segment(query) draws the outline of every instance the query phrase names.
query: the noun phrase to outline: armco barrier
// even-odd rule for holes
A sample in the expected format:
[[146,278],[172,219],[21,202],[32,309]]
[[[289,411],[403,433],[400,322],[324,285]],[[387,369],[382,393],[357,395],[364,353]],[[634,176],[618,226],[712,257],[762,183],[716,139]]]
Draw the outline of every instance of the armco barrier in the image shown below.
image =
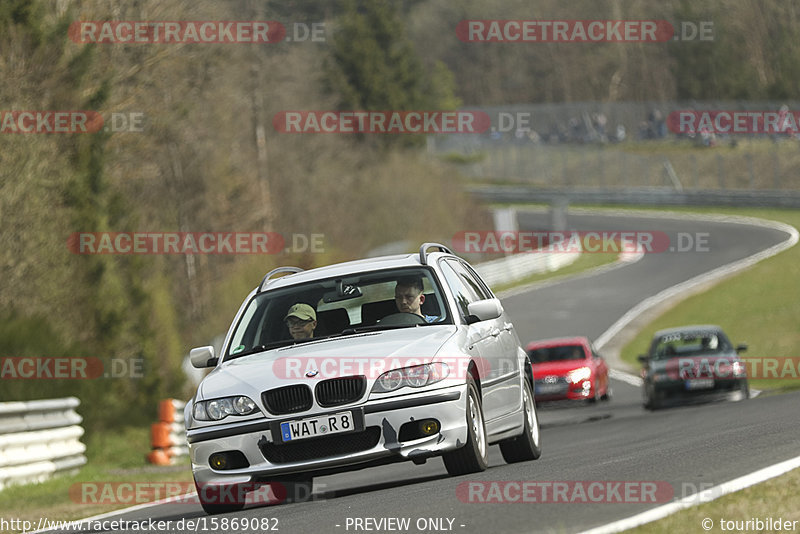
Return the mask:
[[557,270],[576,261],[582,252],[578,246],[577,249],[563,252],[541,252],[535,251],[516,254],[495,260],[475,264],[475,269],[490,287],[503,283],[508,283],[517,281],[533,274],[545,273]]
[[84,432],[80,424],[83,418],[74,410],[80,403],[79,399],[73,397],[22,402],[0,402],[0,490],[12,484],[23,484],[42,481],[54,474],[75,470],[86,463],[85,452],[85,445],[79,441]]
[[147,456],[148,462],[158,465],[169,465],[174,463],[174,457],[188,455],[189,452],[183,415],[183,409],[187,403],[174,399],[165,399],[160,402],[158,407],[159,421],[151,425],[151,442],[152,450]]

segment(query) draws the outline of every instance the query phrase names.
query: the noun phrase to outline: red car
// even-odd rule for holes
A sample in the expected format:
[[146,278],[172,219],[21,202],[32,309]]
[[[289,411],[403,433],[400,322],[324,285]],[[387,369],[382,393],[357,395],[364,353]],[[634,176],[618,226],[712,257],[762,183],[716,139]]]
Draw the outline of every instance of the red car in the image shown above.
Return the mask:
[[534,396],[536,401],[567,400],[586,400],[594,403],[597,399],[608,400],[611,396],[611,390],[608,379],[608,367],[605,361],[594,349],[588,338],[582,337],[557,338],[532,342],[525,347],[532,363],[535,386]]

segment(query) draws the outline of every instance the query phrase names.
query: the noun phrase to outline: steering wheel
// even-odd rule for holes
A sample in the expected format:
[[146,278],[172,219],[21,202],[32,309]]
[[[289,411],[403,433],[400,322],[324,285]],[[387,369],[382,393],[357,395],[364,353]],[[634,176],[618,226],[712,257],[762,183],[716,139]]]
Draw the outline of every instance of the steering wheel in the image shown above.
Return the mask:
[[376,324],[383,326],[410,325],[426,324],[427,322],[424,318],[414,313],[406,312],[398,312],[386,316],[378,321]]

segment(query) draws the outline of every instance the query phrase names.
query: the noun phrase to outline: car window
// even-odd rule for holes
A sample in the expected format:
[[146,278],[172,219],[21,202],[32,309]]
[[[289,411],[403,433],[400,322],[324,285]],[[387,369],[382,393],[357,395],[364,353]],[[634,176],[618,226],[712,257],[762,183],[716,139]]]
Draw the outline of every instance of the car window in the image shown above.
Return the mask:
[[450,288],[463,317],[469,316],[468,307],[469,303],[481,300],[480,294],[455,271],[451,262],[447,261],[441,261],[440,265],[444,277],[447,284]]
[[560,361],[581,360],[585,359],[585,353],[582,345],[565,345],[559,346],[538,348],[528,351],[529,357],[533,363],[542,363],[556,361]]
[[470,290],[471,294],[474,294],[476,300],[482,300],[492,298],[492,296],[490,292],[469,267],[457,260],[449,259],[445,262],[452,267],[462,281]]
[[687,332],[678,332],[666,334],[655,339],[651,350],[652,356],[656,359],[666,359],[676,357],[723,353],[732,350],[730,343],[721,332],[711,331],[691,331]]
[[[308,329],[308,334],[298,341],[329,336],[341,335],[346,331],[368,326],[375,326],[378,321],[389,315],[399,313],[395,301],[395,288],[399,279],[421,281],[424,298],[420,312],[424,315],[424,324],[452,324],[441,290],[430,268],[405,268],[356,274],[345,277],[327,279],[263,292],[254,296],[247,305],[233,333],[227,354],[234,356],[245,353],[259,347],[284,342],[296,342],[285,319],[290,308],[300,305],[300,315],[289,320],[303,325],[316,322],[316,326]],[[313,311],[316,321],[309,318],[308,310]]]

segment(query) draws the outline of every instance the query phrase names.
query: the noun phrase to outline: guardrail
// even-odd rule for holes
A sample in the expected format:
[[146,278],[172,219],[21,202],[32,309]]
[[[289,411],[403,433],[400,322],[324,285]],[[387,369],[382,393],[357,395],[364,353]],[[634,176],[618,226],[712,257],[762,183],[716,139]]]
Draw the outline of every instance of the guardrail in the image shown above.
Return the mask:
[[800,208],[800,191],[772,190],[687,190],[678,191],[672,188],[653,187],[625,188],[620,189],[606,188],[546,188],[519,186],[472,186],[466,188],[469,192],[487,202],[504,203],[527,203],[531,202],[550,203],[556,200],[565,200],[571,203],[648,205],[661,206],[716,206]]
[[174,399],[164,399],[159,404],[159,421],[151,425],[151,442],[152,450],[147,456],[148,462],[157,465],[170,465],[174,463],[174,458],[189,454],[183,411],[187,403]]
[[74,397],[22,402],[0,402],[0,491],[10,485],[40,482],[55,474],[73,471],[86,463],[85,445],[79,441],[85,430],[80,425],[82,418],[75,410],[80,404],[80,400]]
[[475,269],[490,287],[498,284],[515,282],[533,274],[545,273],[557,270],[576,261],[582,252],[579,245],[572,250],[561,252],[544,252],[534,251],[516,254],[495,260],[474,264]]

